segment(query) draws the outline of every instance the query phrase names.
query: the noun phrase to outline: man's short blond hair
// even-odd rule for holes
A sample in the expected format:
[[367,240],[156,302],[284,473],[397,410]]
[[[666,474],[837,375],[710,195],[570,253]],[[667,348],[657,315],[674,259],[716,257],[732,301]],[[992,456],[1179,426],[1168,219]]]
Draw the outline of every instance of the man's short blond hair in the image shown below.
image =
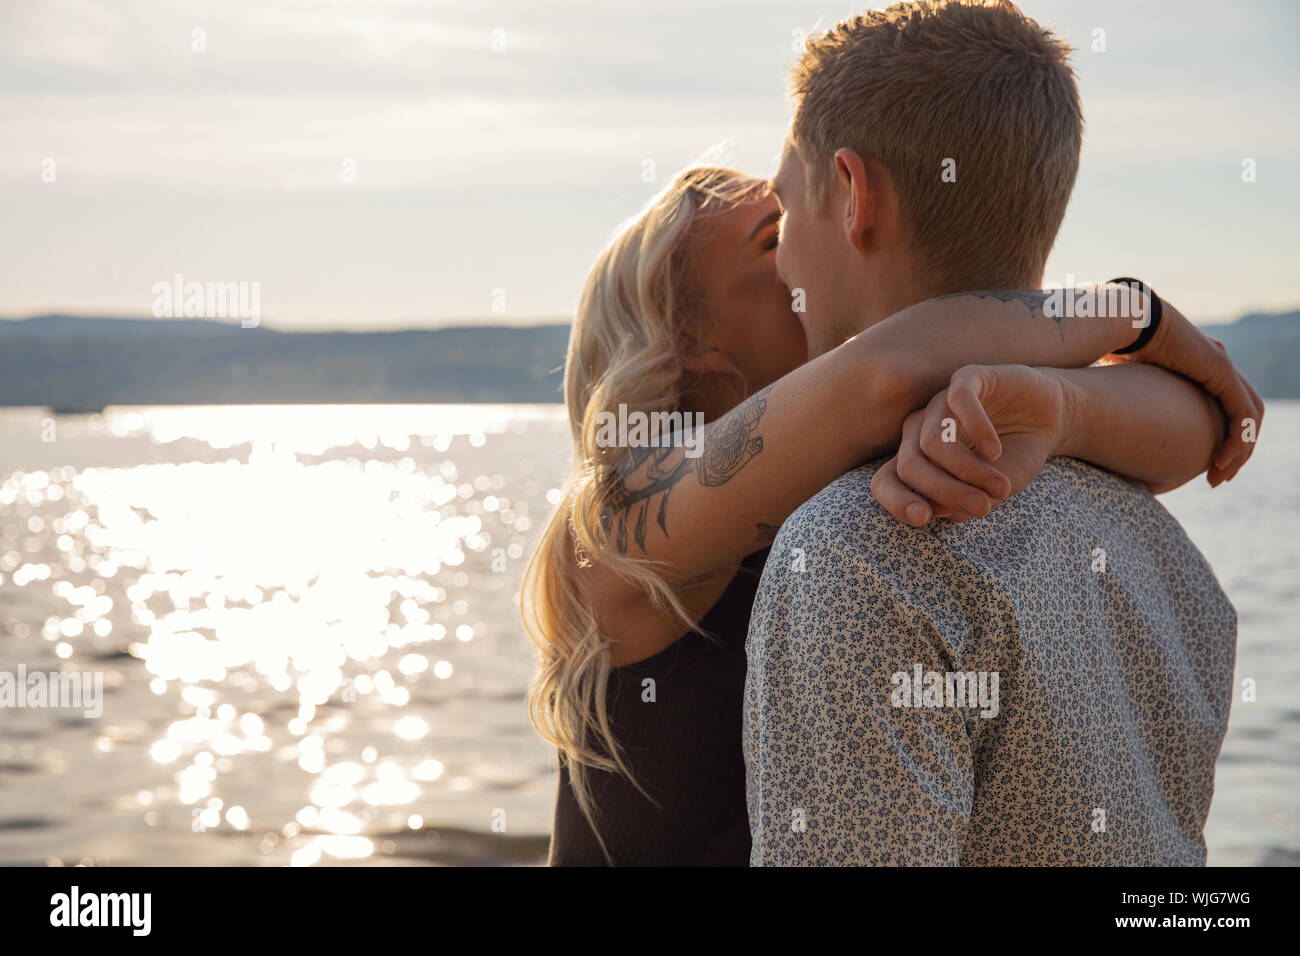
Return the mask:
[[806,51],[793,70],[792,87],[796,108],[791,137],[807,167],[810,201],[824,212],[836,150],[845,146],[880,159],[893,177],[917,270],[935,294],[978,288],[1014,287],[1041,274],[1064,215],[1077,173],[1083,122],[1077,87],[1068,59],[1071,47],[1006,2],[986,3],[920,0],[858,15],[808,40]]

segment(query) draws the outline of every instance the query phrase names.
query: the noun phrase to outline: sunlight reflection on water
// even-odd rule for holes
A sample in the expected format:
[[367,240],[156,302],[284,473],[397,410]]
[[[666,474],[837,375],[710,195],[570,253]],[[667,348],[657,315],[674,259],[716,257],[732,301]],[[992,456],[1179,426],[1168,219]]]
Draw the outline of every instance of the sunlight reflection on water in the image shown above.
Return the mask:
[[[487,832],[506,809],[490,792],[534,780],[547,754],[535,740],[518,739],[495,755],[486,754],[481,732],[457,742],[461,722],[445,712],[448,698],[513,689],[510,702],[480,703],[474,714],[519,725],[527,659],[514,601],[530,535],[563,471],[536,474],[527,454],[540,453],[549,464],[565,446],[563,414],[553,407],[284,407],[112,409],[101,418],[59,420],[55,448],[93,461],[96,443],[132,443],[146,463],[11,471],[0,484],[0,594],[21,590],[21,600],[5,602],[18,657],[34,670],[42,656],[61,659],[65,670],[113,666],[99,752],[140,747],[171,779],[135,793],[147,826],[175,826],[177,807],[188,811],[191,833],[261,831],[262,854],[298,864],[366,858],[377,852],[375,836],[412,829],[413,807],[454,827]],[[173,716],[161,723],[136,716],[146,688]],[[15,426],[37,430],[46,419],[26,409],[30,422],[7,410],[6,440]],[[546,820],[532,809],[517,815],[533,835],[544,833]],[[436,810],[439,785],[455,807]],[[284,779],[287,764],[303,777],[296,785]],[[144,669],[119,660],[123,650]],[[34,724],[42,715],[14,711]],[[464,661],[475,676],[460,681]],[[473,652],[488,637],[491,651]]]

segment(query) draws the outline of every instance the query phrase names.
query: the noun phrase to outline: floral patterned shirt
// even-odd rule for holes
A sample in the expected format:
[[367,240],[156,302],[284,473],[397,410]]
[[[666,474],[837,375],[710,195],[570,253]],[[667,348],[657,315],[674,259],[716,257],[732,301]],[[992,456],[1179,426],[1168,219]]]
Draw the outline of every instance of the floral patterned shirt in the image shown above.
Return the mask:
[[1052,458],[1035,481],[985,518],[914,529],[896,521],[870,496],[871,465],[842,476],[793,514],[776,537],[761,583],[748,636],[744,734],[752,865],[1203,865],[1215,766],[1228,721],[1236,644],[1236,614],[1208,564],[1177,522],[1141,485],[1073,459]]

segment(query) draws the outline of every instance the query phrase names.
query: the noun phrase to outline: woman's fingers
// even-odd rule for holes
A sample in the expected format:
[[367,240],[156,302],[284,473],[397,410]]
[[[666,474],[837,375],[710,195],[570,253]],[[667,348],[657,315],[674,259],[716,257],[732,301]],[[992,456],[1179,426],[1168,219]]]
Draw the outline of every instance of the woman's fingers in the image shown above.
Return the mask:
[[1153,340],[1136,355],[1140,361],[1149,361],[1191,379],[1218,401],[1224,413],[1227,427],[1225,439],[1215,453],[1207,477],[1212,484],[1218,484],[1246,451],[1248,425],[1245,420],[1253,418],[1258,429],[1258,413],[1251,391],[1232,363],[1223,345],[1210,339],[1175,308],[1166,301],[1164,318]]
[[1254,400],[1247,384],[1230,360],[1226,350],[1198,330],[1192,330],[1192,357],[1187,368],[1171,368],[1197,382],[1220,404],[1225,416],[1226,428],[1224,440],[1216,451],[1212,461],[1212,469],[1220,475],[1245,452],[1244,422],[1255,417]]
[[896,461],[896,471],[901,482],[937,506],[969,515],[987,515],[993,503],[990,496],[978,486],[967,483],[931,461],[922,447],[922,419],[914,414],[905,421]]
[[930,432],[922,437],[921,447],[927,461],[963,484],[965,496],[977,490],[995,501],[1000,502],[1011,494],[1011,481],[1000,471],[978,456],[960,441],[952,442],[930,439]]
[[1240,456],[1245,449],[1246,444],[1243,438],[1247,420],[1254,418],[1253,409],[1253,402],[1238,376],[1236,381],[1223,390],[1217,397],[1225,413],[1226,427],[1224,439],[1216,453],[1213,460],[1215,467],[1221,470],[1225,469]]
[[984,397],[993,384],[984,377],[992,371],[968,365],[955,375],[947,391],[935,397],[927,408],[922,427],[920,446],[928,459],[968,485],[982,489],[992,498],[999,501],[1010,495],[1011,483],[1002,471],[971,451],[970,445],[982,440],[994,459],[1001,456],[1001,442],[984,406]]
[[992,370],[982,366],[965,366],[952,375],[947,393],[947,404],[973,445],[987,461],[997,460],[1001,453],[1001,443],[996,430],[983,405],[983,396],[992,390]]
[[896,458],[892,458],[875,471],[871,484],[872,494],[889,513],[901,522],[916,527],[925,526],[933,514],[929,503],[906,486],[899,478],[896,467]]
[[1230,479],[1245,463],[1253,452],[1263,414],[1263,404],[1258,395],[1246,380],[1234,368],[1231,382],[1218,397],[1225,414],[1226,425],[1224,439],[1216,452],[1207,476],[1214,485]]
[[1138,361],[1149,361],[1185,376],[1198,384],[1220,404],[1226,424],[1224,439],[1216,450],[1205,475],[1213,487],[1233,477],[1253,452],[1263,412],[1263,404],[1254,390],[1234,366],[1226,349],[1221,342],[1210,338],[1194,326],[1176,309],[1165,302],[1166,316],[1155,339],[1138,357]]
[[995,501],[1001,501],[1011,493],[1011,483],[1004,473],[974,453],[963,440],[954,418],[947,416],[927,416],[922,425],[920,448],[928,460],[968,486],[982,490]]
[[1227,480],[1231,479],[1249,459],[1257,446],[1258,437],[1265,411],[1265,405],[1258,393],[1244,376],[1240,376],[1243,383],[1252,401],[1252,428],[1248,428],[1246,423],[1242,423],[1243,452],[1231,468]]
[[1255,413],[1254,420],[1254,435],[1250,436],[1252,440],[1246,442],[1244,454],[1239,459],[1226,479],[1231,480],[1250,458],[1257,446],[1259,433],[1265,413],[1265,404],[1257,392],[1243,376],[1243,381],[1253,400]]
[[1262,422],[1265,411],[1265,404],[1257,392],[1250,383],[1243,375],[1243,380],[1248,391],[1254,400],[1257,407],[1258,416],[1258,420],[1257,424]]
[[896,467],[896,459],[891,459],[878,469],[873,477],[871,487],[872,494],[889,513],[901,522],[916,527],[924,527],[934,517],[943,517],[958,523],[972,517],[964,511],[956,511],[931,503],[911,489],[899,478]]
[[[998,386],[997,369],[969,365],[954,375],[947,390],[935,396],[923,412],[914,412],[904,420],[898,453],[877,471],[872,480],[872,493],[896,519],[913,526],[923,526],[936,516],[958,521],[985,514],[1012,493],[1012,480],[988,461],[1002,456],[1002,444],[984,402]],[[974,453],[972,445],[981,449],[981,454]]]
[[1213,487],[1230,480],[1238,473],[1254,452],[1264,412],[1264,403],[1248,381],[1238,374],[1240,386],[1244,393],[1245,412],[1239,417],[1234,417],[1225,410],[1226,426],[1224,441],[1216,452],[1214,461],[1207,473],[1207,478]]

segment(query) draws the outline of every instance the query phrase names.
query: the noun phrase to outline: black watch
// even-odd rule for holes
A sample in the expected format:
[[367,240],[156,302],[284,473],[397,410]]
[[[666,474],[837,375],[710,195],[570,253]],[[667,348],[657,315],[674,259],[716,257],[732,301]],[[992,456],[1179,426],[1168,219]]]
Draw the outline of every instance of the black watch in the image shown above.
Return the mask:
[[1133,343],[1124,348],[1114,350],[1112,354],[1127,354],[1135,352],[1146,346],[1154,336],[1160,324],[1162,316],[1162,302],[1152,289],[1140,280],[1132,277],[1121,277],[1109,280],[1109,284],[1118,284],[1136,287],[1149,295],[1151,305],[1147,324]]

